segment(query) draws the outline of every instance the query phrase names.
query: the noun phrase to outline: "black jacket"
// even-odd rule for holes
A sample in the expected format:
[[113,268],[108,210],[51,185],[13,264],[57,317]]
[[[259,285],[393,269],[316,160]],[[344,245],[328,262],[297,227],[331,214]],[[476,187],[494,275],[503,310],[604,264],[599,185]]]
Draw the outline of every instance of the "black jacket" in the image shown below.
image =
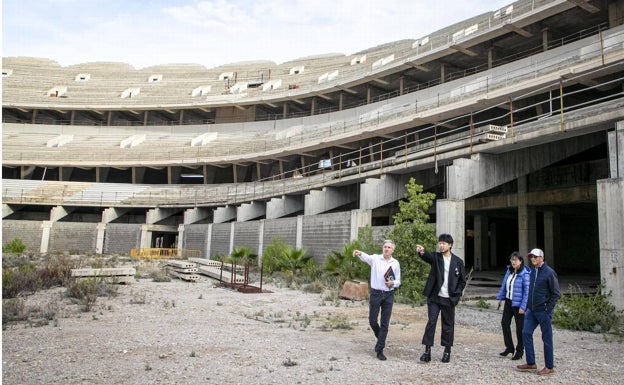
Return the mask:
[[[421,259],[431,265],[431,269],[428,276],[423,293],[428,298],[436,298],[444,282],[444,264],[443,255],[439,252],[426,252],[422,254],[419,254]],[[456,255],[451,253],[450,267],[449,270],[448,285],[449,297],[453,304],[457,305],[466,285],[466,279],[464,261]]]

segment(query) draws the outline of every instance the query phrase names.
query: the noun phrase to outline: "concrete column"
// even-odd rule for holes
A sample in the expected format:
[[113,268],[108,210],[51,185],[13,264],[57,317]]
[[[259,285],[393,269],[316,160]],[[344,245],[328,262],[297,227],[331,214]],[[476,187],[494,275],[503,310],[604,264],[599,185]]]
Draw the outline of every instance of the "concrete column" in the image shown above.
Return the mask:
[[147,224],[143,224],[141,227],[140,245],[139,246],[140,249],[151,248],[152,232],[151,230],[150,232],[150,226]]
[[621,234],[624,234],[624,178],[606,179],[597,181],[597,199],[599,224],[600,263],[601,279],[605,281],[605,293],[611,293],[609,300],[619,310],[624,310],[624,238]]
[[258,266],[262,267],[262,259],[263,247],[265,224],[265,220],[260,220],[259,222],[258,237],[259,237],[258,242],[258,251],[257,249],[256,253],[258,256],[257,260],[258,262]]
[[103,248],[105,237],[106,223],[98,223],[96,229],[97,229],[96,240],[96,254],[102,254],[103,252]]
[[536,222],[535,207],[528,207],[527,186],[527,179],[525,175],[518,178],[518,200],[518,250],[522,255],[526,255],[532,248],[537,247],[536,242]]
[[496,265],[497,261],[497,253],[498,255],[497,246],[497,238],[498,228],[497,224],[493,222],[489,227],[489,232],[490,236],[489,238],[490,250],[488,268]]
[[617,122],[616,125],[615,130],[608,132],[608,146],[610,177],[613,178],[620,178],[624,177],[624,122]]
[[436,231],[438,235],[444,233],[451,234],[454,240],[452,251],[463,260],[465,259],[465,218],[464,211],[465,202],[462,200],[438,199],[436,202]]
[[235,228],[235,223],[237,222],[231,222],[230,226],[230,235],[229,248],[229,252],[227,253],[231,254],[233,250],[234,246]]
[[51,231],[51,228],[53,224],[53,221],[42,221],[41,228],[42,228],[42,232],[40,250],[41,253],[48,253],[50,235]]
[[542,28],[542,42],[543,50],[544,52],[548,50],[548,47],[551,33],[549,29],[548,28],[544,28],[543,30]]
[[208,259],[210,259],[211,252],[212,236],[213,225],[211,222],[208,226],[206,238],[207,242],[206,243],[206,254],[205,254]]
[[479,271],[483,270],[485,266],[484,267],[483,261],[487,262],[488,254],[487,256],[488,244],[487,217],[483,215],[474,215],[474,267],[475,271]]
[[372,225],[372,210],[351,210],[350,229],[350,241],[357,240],[358,236],[359,228]]
[[178,235],[177,252],[177,256],[180,257],[182,256],[182,251],[184,248],[184,229],[185,225],[183,224],[179,224],[178,227]]
[[302,239],[303,235],[303,220],[304,216],[300,215],[298,217],[297,215],[296,231],[296,235],[295,248],[300,249],[303,247],[303,243]]
[[558,213],[551,211],[545,211],[544,214],[544,241],[543,250],[545,254],[545,259],[547,263],[551,266],[555,266],[555,263],[558,256],[557,253],[559,249],[556,244],[555,234],[559,234],[559,217]]
[[193,224],[210,217],[212,210],[208,208],[198,207],[185,210],[183,216],[183,224]]

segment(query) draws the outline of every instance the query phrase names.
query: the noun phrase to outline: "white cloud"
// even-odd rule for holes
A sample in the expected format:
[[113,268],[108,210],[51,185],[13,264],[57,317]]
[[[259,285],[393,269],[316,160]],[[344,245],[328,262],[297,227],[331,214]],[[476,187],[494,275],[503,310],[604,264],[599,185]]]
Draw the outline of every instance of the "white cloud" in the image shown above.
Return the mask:
[[132,64],[138,68],[167,63],[195,63],[213,67],[238,61],[269,60],[279,63],[307,56],[331,53],[351,54],[382,44],[404,39],[416,39],[455,23],[488,11],[493,11],[511,2],[468,0],[460,2],[449,0],[427,1],[379,0],[253,0],[154,0],[139,2],[127,2],[123,0],[93,0],[89,1],[67,0],[3,0],[3,56],[28,56],[43,57],[58,61],[62,65],[99,61],[114,61]]

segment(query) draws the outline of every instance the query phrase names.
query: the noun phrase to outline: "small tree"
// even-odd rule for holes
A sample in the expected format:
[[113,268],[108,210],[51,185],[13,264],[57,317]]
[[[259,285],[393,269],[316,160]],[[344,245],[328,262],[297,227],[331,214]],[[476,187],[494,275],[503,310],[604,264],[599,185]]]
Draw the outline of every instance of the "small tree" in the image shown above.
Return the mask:
[[424,193],[421,185],[416,184],[415,179],[411,177],[406,187],[405,199],[399,202],[399,211],[394,217],[394,228],[387,236],[394,241],[396,245],[394,254],[401,264],[401,287],[398,293],[399,297],[411,302],[422,303],[424,299],[422,292],[430,267],[417,256],[416,245],[421,243],[426,249],[435,250],[436,242],[435,226],[429,222],[427,211],[433,204],[435,197],[434,193]]

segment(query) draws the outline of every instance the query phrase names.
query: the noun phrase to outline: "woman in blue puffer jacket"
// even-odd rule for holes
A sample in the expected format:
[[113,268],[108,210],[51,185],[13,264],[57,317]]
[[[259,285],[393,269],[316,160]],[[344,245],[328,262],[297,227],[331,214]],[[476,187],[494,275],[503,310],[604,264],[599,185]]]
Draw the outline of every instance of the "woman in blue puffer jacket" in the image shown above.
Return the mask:
[[[530,281],[530,269],[524,265],[524,257],[518,252],[513,252],[510,257],[510,264],[507,269],[498,294],[496,298],[499,302],[499,309],[504,300],[504,307],[501,322],[505,347],[505,351],[501,352],[500,356],[506,356],[513,353],[512,360],[517,360],[521,359],[524,353],[524,345],[522,337],[522,333],[524,321],[524,315],[527,305]],[[511,329],[511,321],[513,317],[515,321],[517,344],[515,348],[513,343]]]

